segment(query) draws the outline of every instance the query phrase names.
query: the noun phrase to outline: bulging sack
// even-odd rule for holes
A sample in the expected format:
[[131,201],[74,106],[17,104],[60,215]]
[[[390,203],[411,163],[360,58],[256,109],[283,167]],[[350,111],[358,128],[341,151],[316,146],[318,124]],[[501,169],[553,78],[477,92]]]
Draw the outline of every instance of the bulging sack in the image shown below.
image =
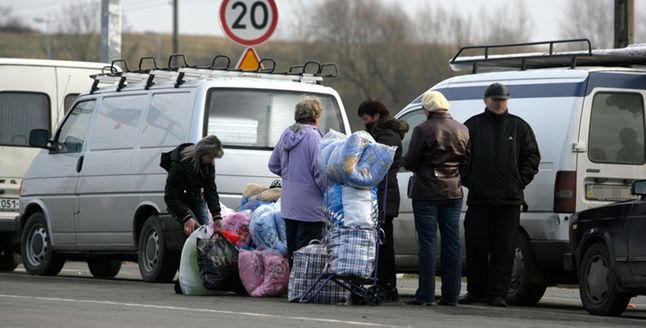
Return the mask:
[[254,297],[266,297],[279,296],[283,294],[287,291],[289,276],[289,264],[286,258],[274,251],[242,251],[239,255],[238,265],[241,280],[245,288],[250,295]]
[[364,131],[359,131],[354,133],[344,143],[333,143],[323,148],[320,156],[322,156],[322,162],[327,160],[327,168],[326,166],[327,177],[334,182],[343,184],[357,188],[370,188],[377,185],[386,175],[394,160],[396,148],[389,146],[377,143],[370,134]]
[[238,247],[244,249],[249,249],[251,246],[251,236],[249,231],[249,227],[251,220],[251,211],[247,210],[246,211],[234,212],[223,215],[222,224],[222,229],[228,231],[232,232],[240,236],[240,241],[235,245]]
[[[311,296],[320,285],[314,286],[320,275],[324,273],[324,269],[327,261],[325,246],[321,244],[312,244],[298,250],[294,254],[294,259],[292,269],[289,277],[288,294],[288,302],[298,302],[303,295],[311,288],[313,287]],[[350,292],[338,284],[333,282],[329,282],[322,288],[318,294],[311,299],[310,303],[329,304],[342,304],[350,301]]]
[[219,233],[216,233],[212,239],[197,239],[197,257],[200,273],[204,287],[210,290],[229,291],[240,293],[244,293],[244,288],[241,283],[238,272],[238,249]]
[[376,227],[378,216],[378,209],[377,192],[376,188],[368,189],[359,189],[339,184],[332,184],[326,191],[324,198],[326,217],[333,225],[340,226],[360,228],[372,228]]
[[285,223],[282,217],[279,204],[275,204],[273,205],[264,205],[259,208],[253,213],[250,227],[250,231],[252,236],[252,240],[259,250],[271,249],[277,251],[283,256],[287,256],[286,229]]

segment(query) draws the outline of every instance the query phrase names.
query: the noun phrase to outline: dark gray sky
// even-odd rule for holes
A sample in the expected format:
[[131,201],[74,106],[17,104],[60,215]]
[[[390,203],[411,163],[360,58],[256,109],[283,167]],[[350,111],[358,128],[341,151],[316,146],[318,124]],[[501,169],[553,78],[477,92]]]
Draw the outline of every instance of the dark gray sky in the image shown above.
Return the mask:
[[[171,0],[122,0],[123,11],[128,26],[134,31],[171,32]],[[221,0],[179,0],[180,6],[180,33],[189,34],[223,35],[218,22],[218,10]],[[559,33],[559,27],[564,15],[565,8],[568,1],[586,1],[584,0],[525,0],[526,4],[534,25],[532,40],[540,40],[557,39],[562,37]],[[449,1],[433,0],[373,0],[371,1],[397,2],[411,15],[415,15],[418,10],[426,6],[446,6],[450,9],[455,8],[476,17],[482,8],[494,8],[516,3],[520,0],[467,0],[451,1],[448,6]],[[31,22],[36,17],[48,17],[55,19],[60,13],[61,9],[65,4],[73,2],[88,2],[92,0],[0,0],[0,4],[12,7],[15,14]],[[276,0],[279,10],[279,22],[275,36],[280,37],[288,34],[294,16],[305,11],[305,2],[320,1],[325,0]],[[635,6],[646,5],[646,0],[636,0]],[[44,24],[34,24],[44,30]],[[612,15],[612,11],[608,11],[608,15]]]

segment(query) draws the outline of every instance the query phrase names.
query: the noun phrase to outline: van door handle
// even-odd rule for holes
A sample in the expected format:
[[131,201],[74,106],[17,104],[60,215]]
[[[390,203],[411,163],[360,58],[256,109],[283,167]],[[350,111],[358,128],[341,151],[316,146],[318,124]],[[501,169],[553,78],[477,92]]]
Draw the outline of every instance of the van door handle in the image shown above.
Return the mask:
[[77,173],[80,173],[82,169],[83,166],[84,156],[82,156],[78,159],[77,163],[76,170]]
[[600,173],[600,169],[589,169],[591,168],[585,170],[587,171],[585,172],[590,173]]

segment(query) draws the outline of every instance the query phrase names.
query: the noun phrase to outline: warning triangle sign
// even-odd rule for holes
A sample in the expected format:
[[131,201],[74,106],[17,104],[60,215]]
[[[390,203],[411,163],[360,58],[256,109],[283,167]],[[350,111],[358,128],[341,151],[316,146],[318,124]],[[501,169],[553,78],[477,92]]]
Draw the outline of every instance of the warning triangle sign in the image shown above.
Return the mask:
[[246,48],[236,66],[236,68],[245,71],[256,71],[260,68],[262,68],[260,64],[260,59],[257,53],[254,48]]

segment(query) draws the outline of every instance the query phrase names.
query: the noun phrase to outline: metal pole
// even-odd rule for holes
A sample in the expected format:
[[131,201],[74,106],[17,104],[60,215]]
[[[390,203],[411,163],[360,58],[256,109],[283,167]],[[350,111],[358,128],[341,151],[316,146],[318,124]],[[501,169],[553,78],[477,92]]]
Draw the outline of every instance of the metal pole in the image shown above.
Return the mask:
[[122,23],[121,18],[121,0],[101,0],[101,61],[106,63],[116,59],[121,58],[121,27]]
[[176,55],[179,51],[178,29],[178,0],[173,0],[173,25],[172,46],[172,53]]
[[625,47],[632,43],[634,39],[634,0],[615,0],[614,13],[614,48],[620,48]]
[[51,59],[52,57],[52,34],[50,30],[50,20],[48,17],[45,21],[46,31],[46,51],[47,59]]

